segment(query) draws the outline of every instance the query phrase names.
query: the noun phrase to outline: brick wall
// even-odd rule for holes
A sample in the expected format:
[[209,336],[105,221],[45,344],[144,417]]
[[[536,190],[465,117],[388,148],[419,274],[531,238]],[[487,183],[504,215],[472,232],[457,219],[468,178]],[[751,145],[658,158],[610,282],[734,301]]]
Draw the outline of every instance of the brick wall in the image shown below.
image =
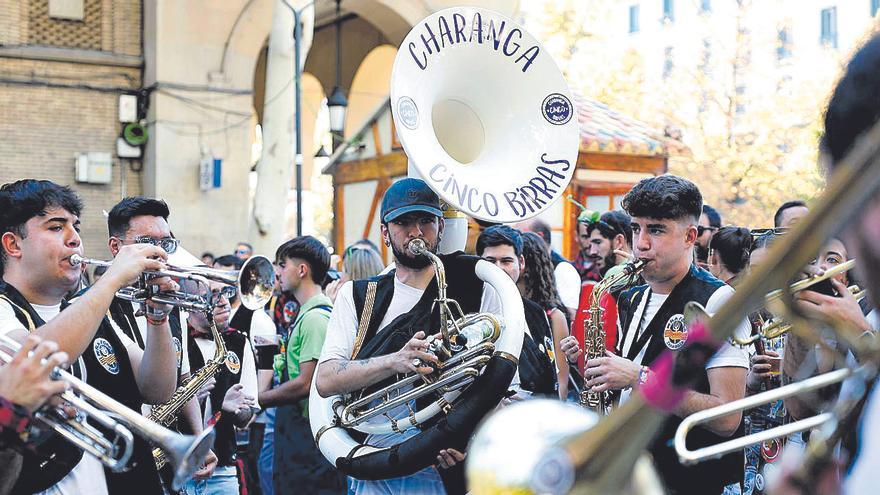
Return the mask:
[[[85,204],[82,220],[82,233],[87,255],[104,258],[109,255],[106,248],[107,232],[102,210],[108,210],[124,195],[141,194],[140,161],[121,160],[115,156],[115,142],[121,128],[118,118],[118,96],[122,90],[139,88],[141,84],[141,69],[131,67],[0,57],[0,184],[23,178],[47,179],[71,186],[82,196]],[[141,57],[140,0],[100,0],[101,21],[100,26],[101,52]],[[0,44],[8,46],[31,46],[28,41],[35,38],[28,33],[30,9],[41,0],[0,0]],[[112,183],[107,185],[78,184],[74,182],[74,156],[89,151],[110,152],[114,160]],[[73,87],[78,85],[88,85],[102,90]],[[96,52],[83,50],[84,55]]]

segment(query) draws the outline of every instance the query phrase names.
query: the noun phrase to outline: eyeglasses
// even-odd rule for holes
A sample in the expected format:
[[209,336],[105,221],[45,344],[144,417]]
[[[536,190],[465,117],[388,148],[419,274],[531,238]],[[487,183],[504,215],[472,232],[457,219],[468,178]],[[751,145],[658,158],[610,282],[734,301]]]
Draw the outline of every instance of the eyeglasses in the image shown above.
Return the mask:
[[167,254],[173,254],[177,249],[180,243],[179,239],[169,237],[158,239],[148,236],[139,236],[132,239],[125,239],[119,238],[119,241],[140,244],[150,244],[162,248]]
[[225,298],[226,300],[230,300],[236,296],[237,292],[236,288],[232,286],[226,286],[221,289],[212,290],[211,299],[212,303],[216,305],[220,303],[221,298]]
[[713,232],[719,229],[717,228],[719,227],[707,226],[699,226],[698,224],[697,228],[698,236],[702,236],[706,231]]
[[238,255],[241,254],[249,254],[250,252],[250,250],[246,249],[238,249],[236,250],[235,250],[234,254]]
[[772,228],[754,229],[750,231],[750,234],[753,239],[756,239],[765,235],[781,235],[787,233],[790,229],[786,227],[775,227],[777,228]]

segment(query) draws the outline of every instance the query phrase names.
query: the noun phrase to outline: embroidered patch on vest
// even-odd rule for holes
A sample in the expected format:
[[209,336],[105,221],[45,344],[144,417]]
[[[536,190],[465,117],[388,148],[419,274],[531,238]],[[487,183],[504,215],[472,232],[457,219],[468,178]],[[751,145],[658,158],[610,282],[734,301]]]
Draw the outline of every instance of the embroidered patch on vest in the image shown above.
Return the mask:
[[540,345],[540,350],[545,353],[551,360],[555,362],[555,354],[554,349],[552,343],[549,338],[550,337],[544,336],[544,343]]
[[770,439],[772,440],[764,441],[761,445],[761,454],[764,460],[769,463],[776,461],[782,449],[780,442],[776,439]]
[[176,337],[172,337],[173,346],[174,346],[178,369],[182,364],[182,346],[180,340]]
[[94,353],[99,363],[110,373],[115,375],[119,373],[120,370],[118,361],[113,348],[109,341],[103,338],[98,338],[94,340],[93,347]]
[[676,314],[669,318],[664,328],[663,336],[666,347],[672,350],[678,350],[682,348],[686,342],[688,335],[688,331],[683,314]]
[[225,360],[225,364],[229,371],[234,374],[238,374],[241,367],[241,363],[237,355],[232,351],[228,351]]

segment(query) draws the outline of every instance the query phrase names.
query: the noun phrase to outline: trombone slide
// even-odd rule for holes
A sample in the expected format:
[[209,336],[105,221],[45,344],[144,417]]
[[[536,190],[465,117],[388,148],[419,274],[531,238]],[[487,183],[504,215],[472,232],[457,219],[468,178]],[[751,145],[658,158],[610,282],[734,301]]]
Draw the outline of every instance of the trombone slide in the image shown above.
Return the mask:
[[674,447],[682,464],[695,464],[706,460],[715,459],[727,454],[764,441],[816,428],[835,417],[832,412],[827,412],[797,421],[714,445],[693,450],[687,449],[686,438],[691,429],[696,426],[726,415],[747,410],[768,403],[835,384],[847,379],[854,372],[850,369],[846,368],[826,373],[784,386],[692,414],[684,419],[677,428],[674,439]]

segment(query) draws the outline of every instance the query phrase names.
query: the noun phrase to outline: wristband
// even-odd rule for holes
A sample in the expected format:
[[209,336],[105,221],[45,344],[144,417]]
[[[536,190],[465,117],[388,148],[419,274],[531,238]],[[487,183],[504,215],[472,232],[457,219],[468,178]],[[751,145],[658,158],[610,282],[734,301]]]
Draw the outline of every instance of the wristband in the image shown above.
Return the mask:
[[31,415],[25,408],[0,396],[0,426],[5,432],[14,433],[23,443],[28,438]]
[[154,318],[149,315],[146,316],[147,323],[153,326],[159,326],[167,322],[168,320],[168,316],[167,314],[161,317],[162,318],[156,319]]
[[648,366],[642,366],[639,371],[638,380],[638,385],[640,386],[644,384],[648,379],[650,371],[650,367],[649,369]]

